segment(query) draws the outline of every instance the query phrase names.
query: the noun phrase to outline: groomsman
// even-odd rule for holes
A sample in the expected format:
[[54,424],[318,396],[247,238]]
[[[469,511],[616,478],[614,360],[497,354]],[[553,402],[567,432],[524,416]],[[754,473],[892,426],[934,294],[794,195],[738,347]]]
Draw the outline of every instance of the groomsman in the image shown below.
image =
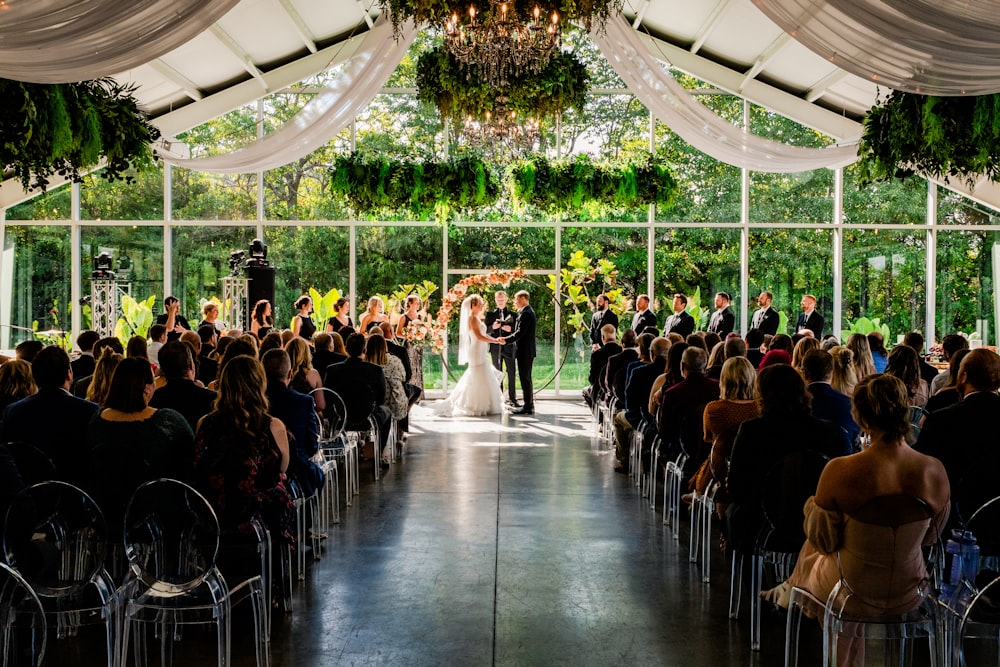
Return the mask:
[[757,299],[759,308],[753,315],[751,325],[751,329],[756,329],[760,331],[765,335],[776,335],[779,325],[780,317],[777,311],[771,308],[773,295],[768,291],[762,291]]
[[[485,316],[485,324],[489,335],[495,338],[508,336],[513,332],[514,322],[514,313],[507,306],[508,297],[505,291],[496,291],[494,296],[496,307],[488,311]],[[514,347],[510,345],[490,344],[489,347],[491,354],[493,366],[497,369],[502,371],[506,368],[509,399],[509,403],[515,407],[521,407],[516,398],[515,376],[516,371]]]
[[723,339],[735,329],[735,316],[730,307],[731,297],[727,292],[720,292],[715,295],[715,306],[717,310],[711,316],[707,331],[716,333]]
[[592,351],[595,351],[603,345],[601,334],[601,330],[603,326],[610,324],[617,330],[619,326],[619,320],[617,315],[611,310],[609,298],[605,294],[601,294],[597,297],[596,304],[596,309],[592,316],[592,321],[590,327],[590,337],[592,344]]
[[633,317],[631,329],[635,332],[636,337],[647,331],[654,334],[658,333],[656,317],[655,313],[649,309],[649,297],[645,294],[639,294],[636,299],[636,312]]
[[796,332],[811,331],[813,336],[817,339],[822,339],[822,334],[825,321],[822,315],[815,311],[817,303],[816,297],[810,294],[805,294],[802,299],[800,304],[803,312],[798,315],[795,328]]
[[667,318],[663,334],[665,338],[669,333],[677,333],[685,338],[689,335],[694,332],[695,326],[694,318],[686,310],[688,300],[684,294],[676,293],[673,299],[673,314]]

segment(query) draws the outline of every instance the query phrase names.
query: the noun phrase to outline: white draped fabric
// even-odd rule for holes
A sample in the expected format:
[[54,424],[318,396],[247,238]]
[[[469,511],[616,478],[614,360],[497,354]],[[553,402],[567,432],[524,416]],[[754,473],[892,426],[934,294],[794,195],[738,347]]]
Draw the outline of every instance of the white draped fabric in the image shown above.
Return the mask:
[[699,102],[671,76],[642,43],[637,33],[621,15],[608,22],[604,33],[593,31],[592,37],[631,92],[661,121],[693,147],[722,162],[754,171],[776,173],[794,173],[823,168],[837,168],[857,161],[857,143],[816,149],[792,146],[763,138],[744,131],[716,114]]
[[162,154],[162,159],[169,164],[205,172],[226,173],[247,173],[272,169],[288,164],[322,147],[346,127],[367,107],[397,66],[407,51],[416,33],[411,21],[406,25],[398,39],[394,39],[392,26],[383,13],[364,38],[355,53],[345,64],[343,70],[327,89],[313,97],[296,115],[275,131],[244,147],[222,155],[198,158],[186,158]]
[[754,4],[783,30],[812,51],[841,68],[861,77],[895,89],[914,93],[940,96],[981,95],[1000,92],[1000,3],[995,0],[800,0],[753,0]]
[[7,0],[0,12],[0,78],[39,83],[67,83],[115,75],[158,58],[187,42],[205,30],[238,4],[238,0]]

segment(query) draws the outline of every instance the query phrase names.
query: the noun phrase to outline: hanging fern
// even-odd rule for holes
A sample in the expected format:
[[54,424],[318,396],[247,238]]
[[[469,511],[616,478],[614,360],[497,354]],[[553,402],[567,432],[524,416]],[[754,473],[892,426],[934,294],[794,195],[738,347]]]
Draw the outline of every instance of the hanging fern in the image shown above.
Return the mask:
[[110,180],[127,179],[128,169],[150,167],[154,161],[150,145],[160,134],[151,124],[132,93],[135,88],[107,79],[68,84],[42,85],[0,79],[0,98],[5,102],[0,108],[0,161],[4,170],[9,169],[25,188],[38,187],[44,189],[55,174],[79,181],[81,171],[97,166],[102,159],[107,162],[100,175]]

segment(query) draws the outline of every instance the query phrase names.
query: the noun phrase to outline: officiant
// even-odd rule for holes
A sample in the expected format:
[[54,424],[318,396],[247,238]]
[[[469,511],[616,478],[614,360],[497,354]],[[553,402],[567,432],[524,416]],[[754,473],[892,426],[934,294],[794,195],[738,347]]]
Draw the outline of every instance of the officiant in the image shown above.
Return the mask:
[[[506,307],[508,299],[507,293],[501,290],[496,292],[494,296],[496,308],[489,310],[485,316],[485,323],[488,334],[495,338],[508,336],[513,332],[515,316],[513,312]],[[508,389],[508,404],[517,407],[521,407],[516,398],[514,345],[489,344],[489,349],[491,354],[493,366],[502,372],[506,372]],[[501,389],[503,384],[501,379]]]

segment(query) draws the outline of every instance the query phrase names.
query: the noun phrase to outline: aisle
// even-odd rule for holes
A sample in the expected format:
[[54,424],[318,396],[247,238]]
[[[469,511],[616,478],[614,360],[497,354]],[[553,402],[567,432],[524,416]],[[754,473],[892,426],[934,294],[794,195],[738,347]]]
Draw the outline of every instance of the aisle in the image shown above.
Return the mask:
[[309,581],[299,587],[294,614],[276,617],[272,655],[274,666],[363,665],[607,665],[632,664],[702,666],[752,663],[744,632],[726,618],[728,578],[723,576],[721,558],[715,558],[715,584],[703,585],[687,559],[687,542],[675,543],[624,476],[613,473],[608,454],[591,448],[589,415],[582,405],[542,400],[535,417],[507,416],[477,419],[439,419],[418,408],[407,455],[382,481],[363,483],[359,500],[332,530],[324,558],[308,568]]

